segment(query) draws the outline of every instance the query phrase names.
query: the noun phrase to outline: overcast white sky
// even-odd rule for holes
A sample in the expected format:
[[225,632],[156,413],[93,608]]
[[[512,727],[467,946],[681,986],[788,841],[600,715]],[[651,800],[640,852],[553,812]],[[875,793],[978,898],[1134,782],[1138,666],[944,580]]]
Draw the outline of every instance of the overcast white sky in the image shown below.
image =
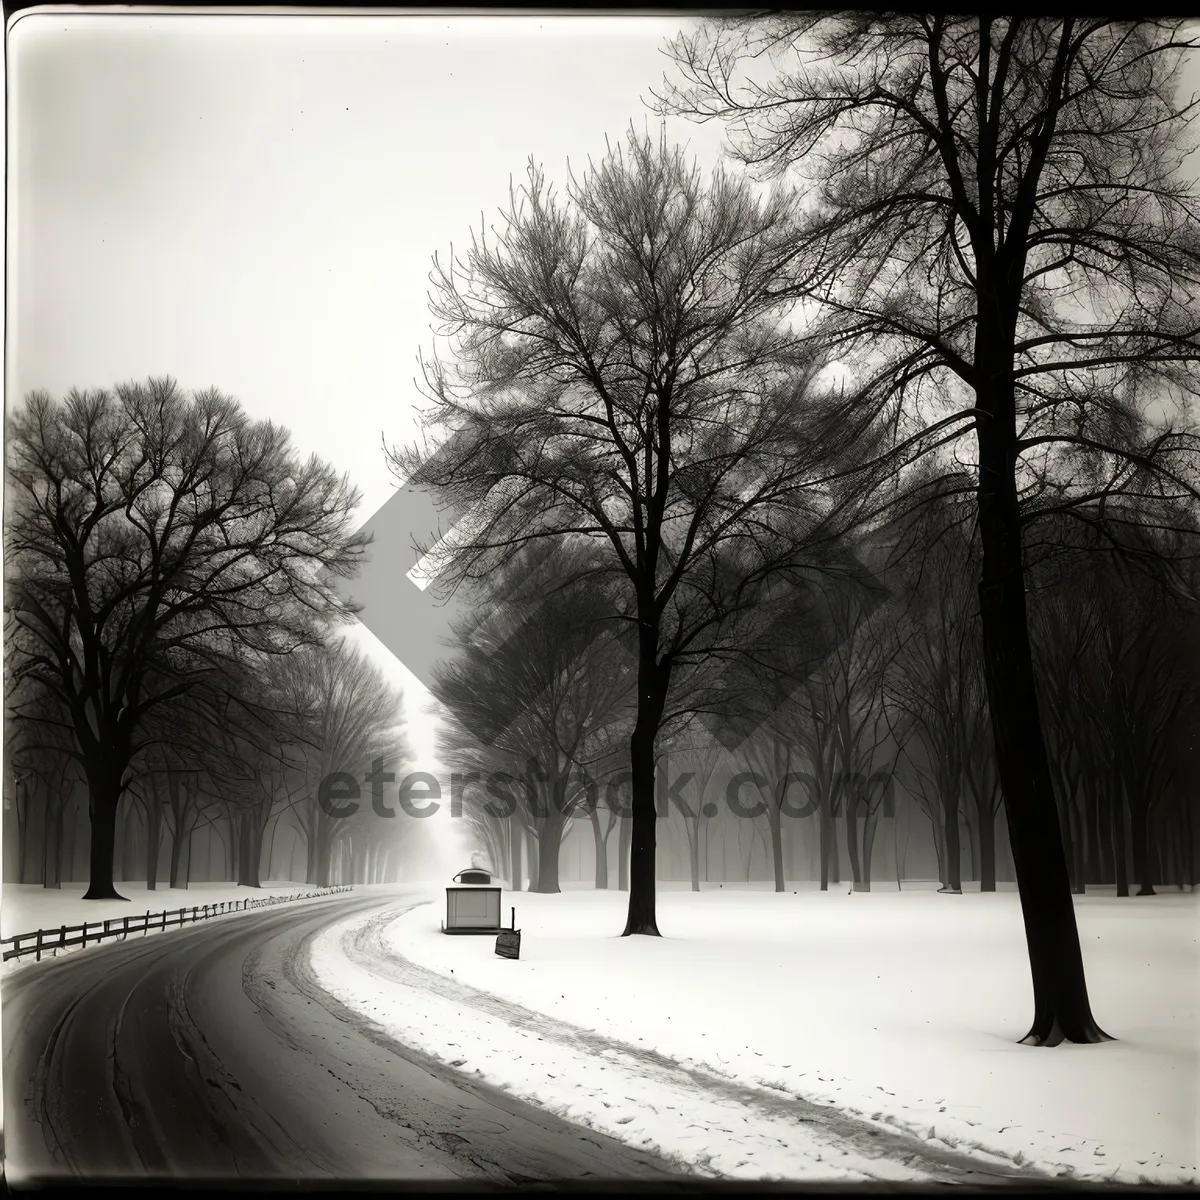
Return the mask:
[[[363,520],[387,500],[394,485],[380,445],[411,438],[417,349],[430,343],[426,296],[431,255],[463,241],[483,213],[490,221],[532,154],[558,179],[634,121],[657,123],[641,101],[669,64],[659,49],[684,18],[631,17],[199,16],[175,15],[29,15],[16,22],[10,34],[9,262],[7,396],[171,374],[187,389],[214,385],[238,397],[251,414],[287,424],[301,450],[317,452],[349,475],[363,493]],[[419,762],[435,762],[423,687],[365,630],[359,638],[405,695]],[[680,123],[673,132],[708,163],[719,155],[720,131]]]

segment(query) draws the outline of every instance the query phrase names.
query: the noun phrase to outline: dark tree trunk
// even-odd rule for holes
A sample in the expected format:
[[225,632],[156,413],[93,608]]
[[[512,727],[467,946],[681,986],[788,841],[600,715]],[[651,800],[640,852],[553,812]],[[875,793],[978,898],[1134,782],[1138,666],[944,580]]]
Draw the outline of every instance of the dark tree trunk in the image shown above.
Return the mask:
[[594,839],[594,854],[595,860],[594,887],[598,890],[608,890],[608,882],[607,836],[602,829],[599,814],[595,805],[589,810],[589,818],[592,828]]
[[[818,809],[818,828],[820,883],[820,891],[827,891],[831,880],[830,832],[833,827],[832,805],[828,789],[823,789]],[[836,869],[834,869],[834,880],[836,880]]]
[[51,794],[52,784],[46,782],[45,822],[43,840],[43,887],[61,889],[63,870],[64,819],[69,805],[70,794],[65,782],[65,777],[60,776],[56,794]]
[[146,876],[147,890],[157,890],[158,866],[162,829],[162,806],[157,784],[153,776],[148,783],[146,800],[147,824],[146,863]]
[[528,891],[533,892],[539,891],[539,870],[540,854],[539,839],[531,829],[525,828],[524,833],[526,844],[525,850],[528,867]]
[[996,852],[995,829],[995,810],[981,804],[977,810],[978,816],[980,859],[980,892],[996,892]]
[[700,892],[700,857],[699,852],[700,836],[699,819],[687,822],[689,837],[690,881],[691,891]]
[[1143,803],[1131,806],[1131,824],[1133,861],[1135,878],[1139,885],[1137,896],[1154,895],[1153,857],[1149,848],[1149,816],[1148,807]]
[[[1026,1044],[1091,1043],[1109,1039],[1097,1025],[1090,1008],[1060,825],[1038,706],[1026,610],[1019,502],[1014,478],[1017,443],[1011,336],[1005,353],[995,340],[1004,336],[999,314],[981,307],[976,324],[977,408],[985,414],[976,422],[979,454],[978,527],[983,554],[979,595],[984,658],[992,728],[1029,953],[1035,1008],[1031,1029],[1023,1040]],[[980,294],[989,295],[988,285],[1001,291],[1002,280],[980,277]]]
[[[172,841],[169,869],[169,885],[171,889],[186,888],[189,863],[184,860],[190,858],[189,842],[190,838],[190,833],[180,827],[178,819]],[[185,849],[189,851],[185,856]]]
[[1123,797],[1118,796],[1113,806],[1113,849],[1114,871],[1118,897],[1129,897],[1128,861],[1128,850],[1127,846],[1125,808]]
[[1075,894],[1085,895],[1088,870],[1086,850],[1088,842],[1088,826],[1086,810],[1079,793],[1079,784],[1078,779],[1075,783],[1069,808],[1072,818],[1071,827],[1071,860],[1073,864],[1073,890]]
[[88,770],[90,837],[89,868],[89,886],[82,899],[89,900],[126,900],[116,890],[114,884],[114,861],[117,818],[122,792],[120,781],[121,772],[94,766]]
[[827,828],[828,850],[828,881],[835,885],[840,883],[840,847],[839,843],[837,817],[839,813],[840,797],[835,793],[831,797],[831,803],[830,817]]
[[551,808],[541,822],[538,838],[537,877],[537,887],[531,886],[530,891],[542,894],[555,894],[560,892],[559,877],[559,864],[562,836],[565,820],[561,813]]
[[74,800],[74,786],[64,803],[63,810],[63,843],[61,851],[59,874],[60,880],[74,883],[75,877],[76,838],[78,831],[77,827],[79,814],[72,811]]
[[861,873],[861,880],[855,884],[855,890],[870,892],[872,881],[872,865],[873,851],[876,833],[878,827],[879,807],[875,806],[864,814],[863,831],[863,851]]
[[637,716],[630,743],[632,810],[629,861],[629,902],[627,920],[622,936],[639,935],[660,936],[656,921],[656,739],[667,696],[669,672],[657,664],[657,630],[648,630],[643,624],[639,649]]
[[[770,832],[774,881],[774,889],[777,894],[786,891],[786,884],[782,840],[781,813],[779,807],[775,804],[771,804],[768,809],[768,821]],[[692,890],[699,890],[698,885],[694,885]],[[695,871],[692,878],[695,879]]]
[[[32,832],[30,826],[34,805],[29,801],[34,790],[28,780],[14,779],[13,787],[14,795],[13,817],[17,827],[18,864],[17,871],[17,883],[24,884],[28,882],[28,869],[32,856],[31,848]],[[44,848],[48,840],[49,805],[42,805],[42,831],[43,863],[45,853]]]
[[967,840],[969,859],[969,878],[975,880],[979,879],[979,857],[978,834],[976,823],[972,818],[972,810],[964,806],[963,813],[964,821],[967,827]]
[[630,812],[622,812],[619,818],[618,843],[618,890],[629,891],[629,865],[632,828],[632,820]]
[[238,876],[237,881],[239,885],[257,888],[261,887],[261,868],[265,828],[253,811],[247,811],[242,816],[238,863]]
[[1087,826],[1087,856],[1085,876],[1086,883],[1095,885],[1107,882],[1104,866],[1102,843],[1104,820],[1104,810],[1095,788],[1088,788],[1086,780],[1081,783],[1081,803],[1086,807],[1091,807]]
[[943,837],[942,886],[939,890],[944,893],[961,894],[961,844],[959,820],[959,808],[960,802],[957,784],[948,781],[940,796],[943,816]]
[[859,832],[858,823],[859,797],[856,781],[852,782],[848,773],[844,776],[843,789],[844,823],[852,885],[853,890],[860,890],[862,876],[859,849]]
[[510,817],[508,828],[511,881],[511,890],[518,891],[523,890],[524,876],[524,871],[522,851],[524,843],[523,833],[520,827],[515,825]]

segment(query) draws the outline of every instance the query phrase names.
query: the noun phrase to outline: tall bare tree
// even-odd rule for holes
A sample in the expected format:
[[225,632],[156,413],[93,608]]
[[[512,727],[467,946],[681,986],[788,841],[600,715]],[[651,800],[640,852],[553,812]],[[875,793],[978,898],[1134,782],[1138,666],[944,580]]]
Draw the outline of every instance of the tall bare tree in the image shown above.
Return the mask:
[[797,201],[785,190],[761,200],[750,185],[720,170],[707,181],[678,148],[632,133],[558,195],[535,165],[492,236],[475,235],[465,256],[435,267],[433,309],[452,356],[426,366],[432,425],[454,436],[432,456],[415,449],[393,453],[398,473],[467,514],[435,555],[444,581],[486,576],[518,546],[542,539],[583,539],[603,552],[590,577],[622,592],[624,618],[637,637],[637,714],[629,745],[632,799],[629,908],[624,934],[658,935],[655,913],[655,744],[677,675],[720,650],[737,651],[732,628],[774,575],[792,570],[808,544],[844,512],[829,501],[824,476],[852,436],[814,382],[818,366],[791,321],[793,302],[781,302],[775,282],[794,242]]
[[666,110],[727,122],[737,157],[765,173],[805,173],[815,185],[803,267],[778,284],[819,300],[831,316],[830,334],[861,367],[864,403],[895,428],[905,461],[949,440],[974,438],[948,488],[975,488],[981,550],[980,607],[991,721],[1021,899],[1034,988],[1034,1017],[1025,1042],[1042,1045],[1106,1040],[1091,1013],[1038,702],[1026,614],[1023,531],[1051,511],[1096,523],[1118,541],[1133,498],[1168,524],[1179,496],[1195,495],[1196,441],[1175,406],[1195,392],[1200,276],[1197,198],[1178,168],[1190,146],[1194,103],[1178,99],[1181,64],[1197,44],[1183,22],[865,13],[789,13],[714,21],[672,43],[681,82],[665,85],[659,102]]
[[[235,401],[213,390],[187,396],[168,378],[106,390],[72,391],[61,402],[42,392],[31,394],[9,421],[8,585],[21,635],[14,639],[18,675],[57,695],[69,717],[75,754],[87,778],[92,837],[88,899],[119,898],[112,883],[115,821],[150,711],[205,683],[219,688],[219,666],[247,651],[282,654],[317,639],[322,624],[347,614],[323,572],[352,575],[364,544],[350,529],[356,493],[320,459],[300,460],[283,428],[249,419]],[[36,719],[36,713],[17,709],[17,719]]]

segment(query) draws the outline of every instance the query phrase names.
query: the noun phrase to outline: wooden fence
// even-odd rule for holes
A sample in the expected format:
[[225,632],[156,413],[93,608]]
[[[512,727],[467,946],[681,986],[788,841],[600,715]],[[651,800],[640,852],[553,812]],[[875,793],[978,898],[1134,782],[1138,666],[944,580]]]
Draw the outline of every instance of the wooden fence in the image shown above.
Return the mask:
[[123,940],[131,934],[146,934],[228,913],[269,906],[292,901],[353,891],[351,884],[298,894],[276,895],[268,897],[185,907],[153,914],[149,910],[143,915],[122,917],[47,930],[42,929],[2,939],[4,961],[33,954],[39,962],[44,952],[56,955],[59,949],[119,938]]

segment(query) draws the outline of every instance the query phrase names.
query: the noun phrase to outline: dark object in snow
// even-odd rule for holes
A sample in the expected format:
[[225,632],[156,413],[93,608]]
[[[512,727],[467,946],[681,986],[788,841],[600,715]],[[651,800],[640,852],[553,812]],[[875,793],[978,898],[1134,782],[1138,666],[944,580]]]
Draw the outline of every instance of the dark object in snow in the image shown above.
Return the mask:
[[503,930],[498,934],[495,949],[495,953],[499,956],[514,959],[520,959],[520,931],[515,926],[515,907],[511,911],[511,926],[509,930]]
[[491,876],[489,872],[481,868],[472,866],[457,873],[453,878],[456,883],[467,885],[487,885],[491,883]]

